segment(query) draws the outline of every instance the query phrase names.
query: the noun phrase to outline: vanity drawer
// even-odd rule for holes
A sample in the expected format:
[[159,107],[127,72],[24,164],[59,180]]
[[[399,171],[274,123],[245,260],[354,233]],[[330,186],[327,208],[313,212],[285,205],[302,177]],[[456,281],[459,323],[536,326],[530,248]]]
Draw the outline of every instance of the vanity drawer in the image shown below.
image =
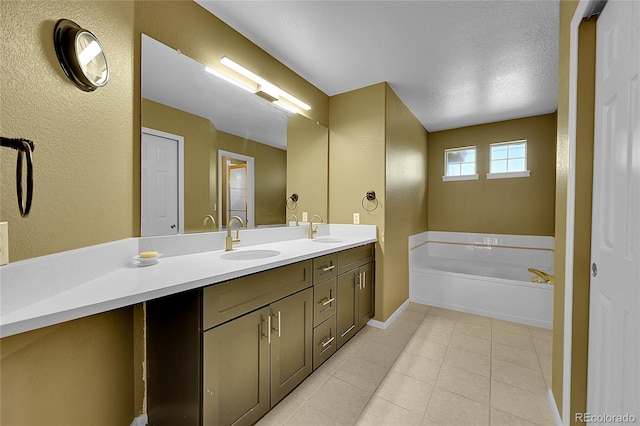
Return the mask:
[[308,287],[312,286],[312,261],[308,260],[243,277],[222,283],[205,287],[203,291],[203,331],[217,325],[283,298]]
[[314,293],[314,326],[318,325],[326,320],[330,317],[336,314],[336,278],[335,278],[316,285],[313,287]]
[[313,338],[314,345],[313,352],[313,370],[317,368],[333,354],[336,350],[337,343],[336,338],[336,319],[335,315],[315,328],[314,327]]
[[314,273],[313,280],[314,284],[316,284],[326,280],[337,276],[337,254],[335,253],[316,258],[313,261]]
[[338,255],[338,274],[341,274],[361,266],[375,260],[375,244],[368,244],[368,245],[357,247],[339,252]]

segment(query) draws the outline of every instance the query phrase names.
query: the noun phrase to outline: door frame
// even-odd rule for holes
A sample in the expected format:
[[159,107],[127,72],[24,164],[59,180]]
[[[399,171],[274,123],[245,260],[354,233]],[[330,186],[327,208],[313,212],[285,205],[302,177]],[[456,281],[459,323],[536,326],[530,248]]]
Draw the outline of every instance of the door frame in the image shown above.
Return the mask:
[[[562,402],[561,413],[558,412],[550,389],[550,401],[556,409],[554,416],[557,424],[570,425],[571,420],[570,411],[571,396],[572,340],[573,294],[574,285],[573,281],[575,228],[576,198],[576,157],[577,149],[576,136],[577,132],[578,60],[579,28],[583,19],[591,16],[594,9],[602,9],[604,4],[602,0],[579,0],[570,25],[569,58],[569,88],[568,135],[569,161],[567,173],[567,204],[566,219],[564,277],[565,288],[564,292],[563,333],[563,367],[562,390]],[[557,418],[560,413],[562,418]]]
[[[141,127],[141,134],[140,146],[142,154],[142,133],[177,141],[178,146],[178,228],[177,234],[184,234],[184,137],[166,132],[145,127]],[[140,210],[142,213],[142,163],[143,159],[141,154],[141,161],[140,188],[141,192],[140,201]]]
[[218,217],[219,229],[221,230],[227,225],[222,222],[222,200],[223,194],[226,194],[226,188],[222,188],[222,175],[224,167],[223,162],[223,157],[228,157],[238,159],[247,162],[247,216],[248,222],[247,228],[256,228],[255,217],[255,186],[254,182],[255,172],[255,159],[252,157],[232,152],[219,149],[218,151],[217,174],[217,181],[218,203]]

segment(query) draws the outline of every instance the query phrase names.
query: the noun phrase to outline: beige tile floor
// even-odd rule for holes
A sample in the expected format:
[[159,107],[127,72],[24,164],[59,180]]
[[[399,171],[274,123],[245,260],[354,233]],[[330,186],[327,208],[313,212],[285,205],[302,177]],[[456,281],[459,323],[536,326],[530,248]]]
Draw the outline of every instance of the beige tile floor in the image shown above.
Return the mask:
[[551,374],[551,332],[547,330],[444,309],[411,303],[405,312],[386,330],[365,327],[260,421],[259,425],[311,426],[316,425],[492,425],[554,425],[547,395]]

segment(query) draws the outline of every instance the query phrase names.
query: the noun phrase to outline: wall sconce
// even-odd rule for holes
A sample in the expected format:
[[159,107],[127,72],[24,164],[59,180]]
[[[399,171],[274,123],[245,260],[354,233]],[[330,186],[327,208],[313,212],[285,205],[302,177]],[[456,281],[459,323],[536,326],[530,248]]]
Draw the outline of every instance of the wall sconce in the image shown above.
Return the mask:
[[207,67],[206,71],[235,85],[258,95],[280,107],[291,112],[297,113],[296,107],[306,110],[310,110],[311,106],[261,77],[229,58],[225,56],[221,59],[220,63],[252,82],[254,84],[248,84],[230,76]]
[[109,69],[104,51],[100,43],[93,33],[82,28],[74,22],[67,19],[60,19],[56,24],[54,30],[54,45],[58,60],[66,76],[78,87],[84,91],[90,92],[107,84],[109,77]]

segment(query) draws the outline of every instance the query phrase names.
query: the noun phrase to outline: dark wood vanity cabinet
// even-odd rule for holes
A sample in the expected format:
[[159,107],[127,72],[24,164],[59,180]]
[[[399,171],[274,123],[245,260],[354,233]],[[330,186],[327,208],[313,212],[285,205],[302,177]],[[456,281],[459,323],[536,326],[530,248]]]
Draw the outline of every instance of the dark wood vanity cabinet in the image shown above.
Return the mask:
[[358,247],[338,253],[337,303],[337,345],[338,349],[360,330],[374,314],[375,252],[374,244]]
[[265,414],[310,374],[312,370],[311,338],[312,332],[312,291],[310,288],[285,298],[257,311],[245,315],[203,333],[203,425],[253,424]]
[[373,315],[374,244],[372,244],[234,279],[230,281],[146,302],[147,364],[147,389],[149,424],[153,426],[181,426],[249,425],[256,422],[327,359]]

